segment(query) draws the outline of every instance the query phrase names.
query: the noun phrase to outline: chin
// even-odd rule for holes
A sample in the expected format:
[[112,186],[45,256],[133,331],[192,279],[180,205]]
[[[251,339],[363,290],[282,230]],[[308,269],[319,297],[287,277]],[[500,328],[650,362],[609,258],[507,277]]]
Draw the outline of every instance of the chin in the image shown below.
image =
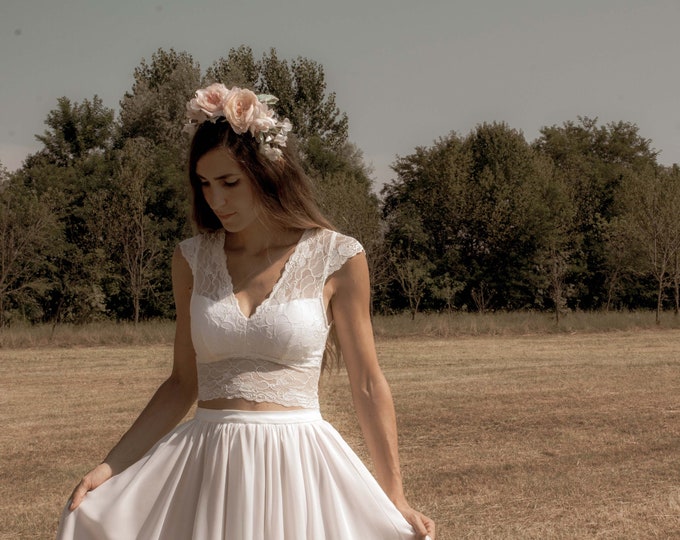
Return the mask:
[[249,224],[238,221],[227,220],[221,222],[223,227],[227,232],[232,233],[237,233],[241,232],[247,228]]
[[249,214],[245,215],[240,213],[236,213],[229,216],[225,219],[220,220],[223,228],[230,233],[239,233],[251,227],[258,222],[257,217]]
[[236,225],[222,222],[222,226],[225,231],[231,233],[237,233],[243,230],[243,228]]

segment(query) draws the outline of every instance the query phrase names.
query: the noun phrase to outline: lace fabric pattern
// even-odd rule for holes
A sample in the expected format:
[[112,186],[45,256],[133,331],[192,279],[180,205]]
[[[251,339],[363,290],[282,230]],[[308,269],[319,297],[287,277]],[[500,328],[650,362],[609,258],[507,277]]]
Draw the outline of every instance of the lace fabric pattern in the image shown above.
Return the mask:
[[221,398],[243,398],[257,402],[267,401],[286,406],[301,406],[305,408],[319,409],[318,389],[319,367],[297,369],[260,358],[230,358],[217,362],[197,364],[199,385],[201,389],[201,400]]
[[225,232],[221,231],[199,235],[180,243],[180,248],[194,275],[194,288],[191,302],[192,338],[197,358],[200,400],[241,397],[249,400],[318,409],[317,389],[321,363],[329,329],[323,297],[323,289],[327,279],[349,259],[364,249],[354,238],[324,229],[309,229],[304,232],[271,292],[248,318],[242,313],[234,293],[224,248]]

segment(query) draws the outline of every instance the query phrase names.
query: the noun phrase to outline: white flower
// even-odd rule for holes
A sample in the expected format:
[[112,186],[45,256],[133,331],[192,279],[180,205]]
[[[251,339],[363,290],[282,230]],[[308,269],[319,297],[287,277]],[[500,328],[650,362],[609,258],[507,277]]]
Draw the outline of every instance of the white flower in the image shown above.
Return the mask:
[[261,145],[261,150],[266,157],[272,161],[276,161],[282,157],[282,152],[279,148],[275,148],[268,144]]

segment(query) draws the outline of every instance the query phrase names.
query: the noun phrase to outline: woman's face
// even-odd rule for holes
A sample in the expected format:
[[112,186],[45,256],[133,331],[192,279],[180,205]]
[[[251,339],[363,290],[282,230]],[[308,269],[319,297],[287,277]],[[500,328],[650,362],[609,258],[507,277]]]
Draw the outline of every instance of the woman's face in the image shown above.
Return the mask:
[[203,155],[196,163],[196,173],[201,183],[203,194],[207,203],[219,219],[225,230],[232,233],[242,231],[254,222],[258,217],[259,205],[252,187],[252,181],[226,148],[216,148]]

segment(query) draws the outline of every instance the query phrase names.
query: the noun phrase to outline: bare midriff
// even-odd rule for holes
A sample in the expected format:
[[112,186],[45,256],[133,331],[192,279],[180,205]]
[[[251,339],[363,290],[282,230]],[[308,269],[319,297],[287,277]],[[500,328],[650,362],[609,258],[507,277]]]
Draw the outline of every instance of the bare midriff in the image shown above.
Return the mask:
[[219,398],[205,401],[198,401],[198,407],[209,409],[217,409],[251,411],[274,411],[297,410],[304,408],[297,406],[291,407],[269,402],[257,402],[240,398]]

